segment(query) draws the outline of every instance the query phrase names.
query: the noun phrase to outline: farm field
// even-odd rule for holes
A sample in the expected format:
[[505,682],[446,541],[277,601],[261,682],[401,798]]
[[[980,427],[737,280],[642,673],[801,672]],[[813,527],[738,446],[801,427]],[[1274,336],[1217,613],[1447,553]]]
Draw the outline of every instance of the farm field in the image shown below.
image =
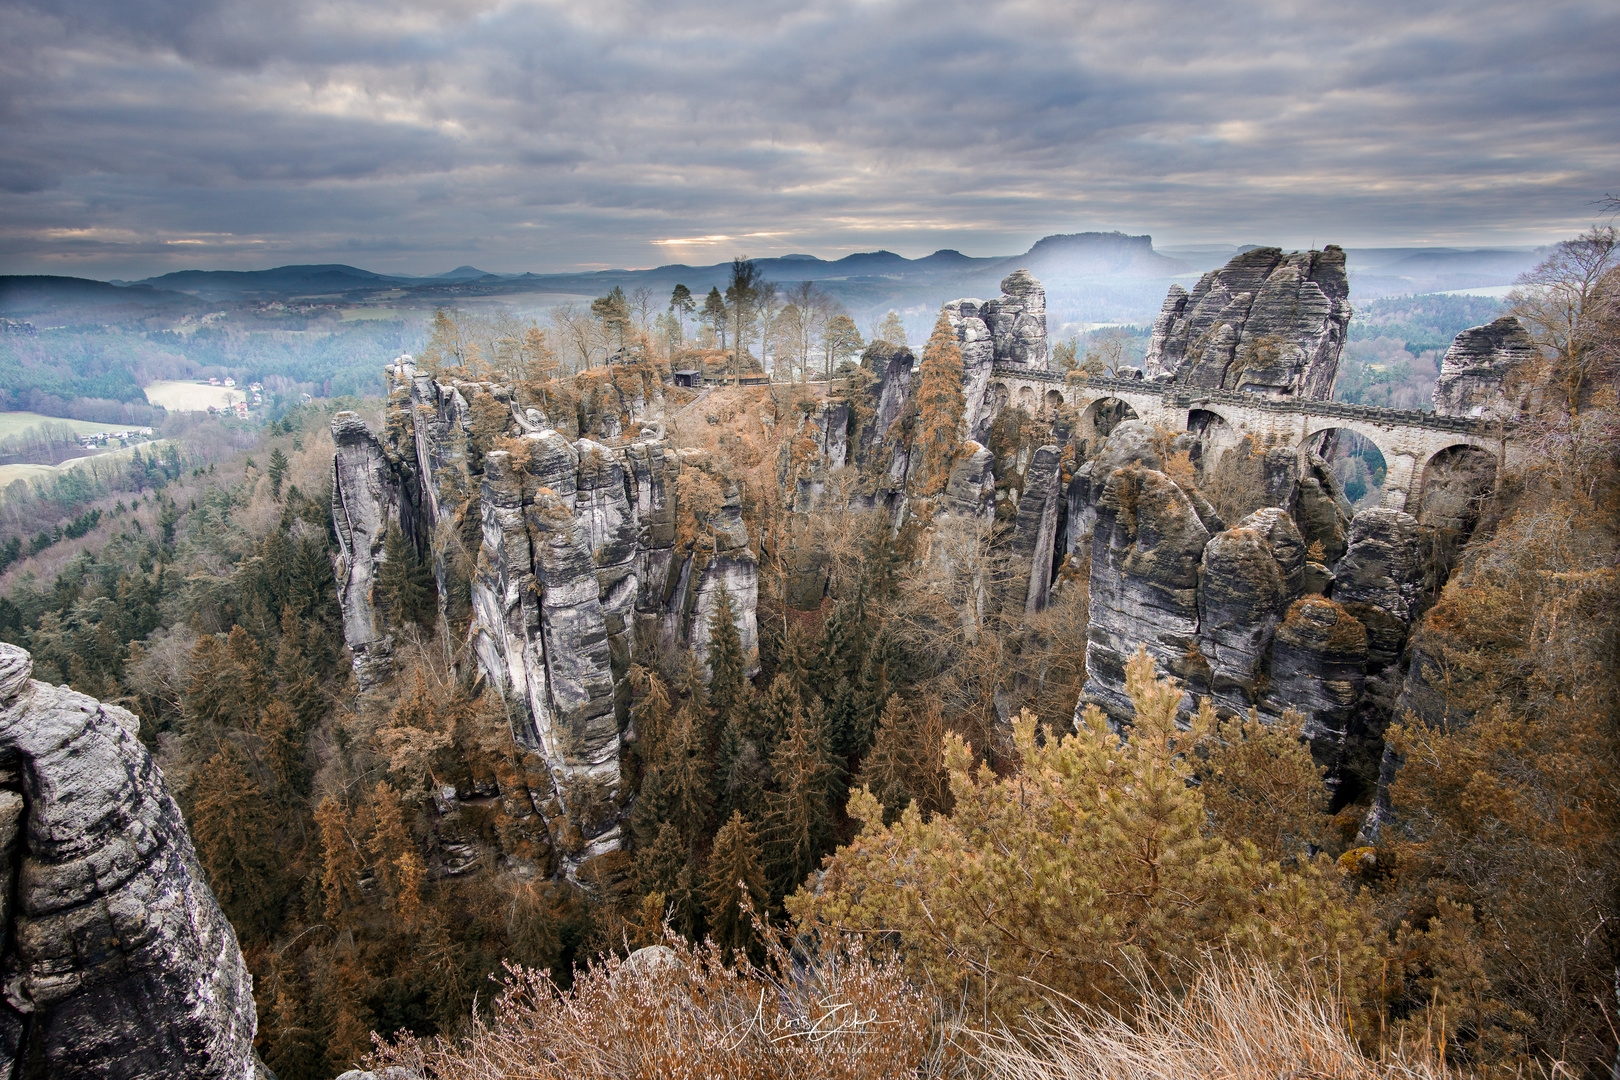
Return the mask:
[[112,424],[48,416],[38,413],[23,411],[0,412],[0,438],[5,438],[48,422],[69,425],[80,435],[104,431],[122,430],[132,426],[128,424]]
[[143,389],[149,403],[171,411],[206,411],[209,407],[222,408],[247,399],[247,392],[241,387],[229,388],[191,381],[156,381]]
[[0,492],[16,481],[48,477],[67,469],[78,467],[92,461],[100,462],[123,457],[127,458],[138,448],[149,453],[167,444],[161,440],[74,458],[55,466],[36,464],[16,464],[0,465]]

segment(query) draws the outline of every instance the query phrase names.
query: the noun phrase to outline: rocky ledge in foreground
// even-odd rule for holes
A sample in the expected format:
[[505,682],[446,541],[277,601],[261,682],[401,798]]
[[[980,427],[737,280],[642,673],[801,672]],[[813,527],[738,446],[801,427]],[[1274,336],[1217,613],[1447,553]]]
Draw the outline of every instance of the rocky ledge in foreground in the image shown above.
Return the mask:
[[206,884],[181,814],[152,759],[137,737],[138,719],[130,712],[68,689],[33,681],[31,654],[15,646],[0,643],[0,938],[0,980],[0,1079],[118,1078],[122,1080],[254,1080],[268,1075],[251,1049],[257,1023],[250,982],[234,932]]

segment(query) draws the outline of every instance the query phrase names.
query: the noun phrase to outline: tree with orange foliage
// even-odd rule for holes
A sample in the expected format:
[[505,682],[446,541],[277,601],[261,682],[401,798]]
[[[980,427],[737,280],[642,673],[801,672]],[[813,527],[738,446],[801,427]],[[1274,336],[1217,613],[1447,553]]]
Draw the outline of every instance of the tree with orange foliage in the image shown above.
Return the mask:
[[962,356],[955,332],[942,310],[923,353],[920,386],[917,396],[918,418],[913,453],[919,463],[912,479],[913,494],[931,497],[943,492],[949,479],[952,458],[961,442],[961,432],[965,411],[965,400],[962,390]]

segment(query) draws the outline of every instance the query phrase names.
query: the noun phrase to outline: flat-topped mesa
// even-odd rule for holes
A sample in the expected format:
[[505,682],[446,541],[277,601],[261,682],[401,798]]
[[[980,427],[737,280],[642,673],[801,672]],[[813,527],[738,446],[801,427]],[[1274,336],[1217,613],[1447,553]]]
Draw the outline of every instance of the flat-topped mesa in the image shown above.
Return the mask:
[[1515,316],[1505,316],[1485,325],[1467,329],[1458,334],[1444,356],[1433,393],[1434,412],[1441,415],[1499,419],[1514,419],[1521,414],[1520,404],[1510,398],[1503,383],[1507,376],[1533,362],[1537,356],[1537,349],[1529,333]]
[[[439,587],[442,626],[465,628],[479,671],[508,704],[515,740],[546,764],[530,782],[529,797],[545,819],[563,871],[572,874],[585,860],[619,848],[620,820],[628,795],[620,780],[621,740],[630,698],[629,668],[639,641],[661,649],[705,650],[720,588],[729,591],[745,651],[756,649],[757,565],[741,515],[739,490],[702,451],[676,451],[654,436],[616,445],[544,427],[545,413],[520,414],[514,389],[493,382],[439,382],[404,362],[390,367],[390,405],[380,441],[351,413],[335,418],[334,515],[342,552],[336,564],[346,633],[363,689],[392,677],[384,618],[370,585],[380,564],[383,533],[397,520],[425,539]],[[618,409],[627,402],[661,400],[605,377],[583,388]],[[618,412],[587,427],[620,432],[639,422],[640,416]]]
[[1019,364],[1043,371],[1049,368],[1045,291],[1040,282],[1027,270],[1019,269],[1001,281],[1002,296],[986,301],[970,298],[958,299],[943,306],[947,319],[956,332],[962,350],[965,434],[981,441],[994,418],[992,410],[986,408],[986,394],[994,364]]
[[0,1008],[0,1076],[26,1078],[126,1077],[135,1080],[250,1080],[267,1075],[253,1051],[256,1017],[251,984],[235,935],[207,885],[180,811],[138,735],[135,715],[68,689],[31,680],[32,657],[19,647],[0,643],[0,951],[4,993]]
[[1331,244],[1320,251],[1285,253],[1279,248],[1256,248],[1234,257],[1223,269],[1204,274],[1191,293],[1173,284],[1153,328],[1145,363],[1149,379],[1169,372],[1178,384],[1326,401],[1330,398],[1351,314],[1344,251]]

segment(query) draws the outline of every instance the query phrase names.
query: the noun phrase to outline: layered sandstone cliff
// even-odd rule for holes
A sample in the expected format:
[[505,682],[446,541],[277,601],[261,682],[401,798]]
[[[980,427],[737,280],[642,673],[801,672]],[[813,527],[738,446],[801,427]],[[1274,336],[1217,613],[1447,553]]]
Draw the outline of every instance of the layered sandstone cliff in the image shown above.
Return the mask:
[[[581,405],[574,414],[595,437],[576,437],[546,425],[546,412],[519,409],[513,389],[497,383],[435,380],[402,359],[390,368],[389,412],[379,438],[353,413],[335,417],[334,518],[341,550],[334,563],[356,675],[362,689],[379,685],[391,676],[388,618],[375,589],[386,530],[395,525],[433,562],[446,632],[464,631],[481,676],[507,703],[515,740],[545,762],[544,775],[528,779],[530,799],[545,819],[565,871],[617,847],[627,793],[620,782],[621,740],[629,701],[628,670],[640,647],[704,652],[720,589],[729,592],[745,650],[756,648],[757,565],[741,515],[739,489],[700,451],[676,451],[656,435],[661,393],[632,377],[598,378],[587,389],[609,405],[601,416]],[[645,428],[651,433],[630,440],[609,434]]]
[[209,890],[180,813],[155,764],[136,736],[139,720],[129,712],[67,689],[31,680],[32,660],[25,650],[0,643],[0,912],[4,993],[0,1008],[0,1076],[31,1080],[114,1077],[144,1080],[248,1080],[265,1075],[252,1049],[256,1023],[251,983],[233,931]]
[[1165,373],[1190,386],[1325,400],[1330,396],[1351,313],[1344,251],[1331,244],[1320,251],[1285,253],[1279,248],[1256,248],[1234,257],[1223,269],[1205,274],[1190,293],[1178,286],[1172,286],[1154,326],[1145,364],[1149,378]]

